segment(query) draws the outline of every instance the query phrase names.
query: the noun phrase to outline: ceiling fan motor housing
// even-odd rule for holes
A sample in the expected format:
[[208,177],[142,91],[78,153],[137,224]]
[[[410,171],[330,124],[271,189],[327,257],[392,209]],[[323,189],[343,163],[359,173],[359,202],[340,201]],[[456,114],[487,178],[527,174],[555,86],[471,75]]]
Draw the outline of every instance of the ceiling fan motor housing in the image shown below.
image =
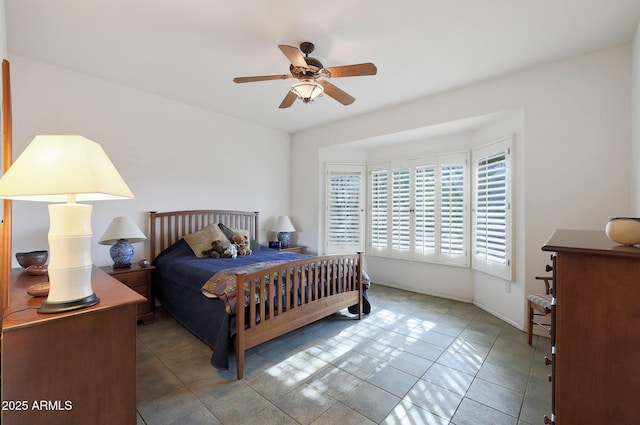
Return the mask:
[[312,57],[307,56],[313,51],[315,47],[313,43],[309,42],[302,42],[300,45],[300,51],[306,55],[303,58],[308,66],[308,69],[304,69],[297,67],[292,64],[290,67],[290,71],[295,77],[300,78],[306,77],[309,78],[317,78],[324,75],[321,72],[324,68],[323,64],[317,59]]

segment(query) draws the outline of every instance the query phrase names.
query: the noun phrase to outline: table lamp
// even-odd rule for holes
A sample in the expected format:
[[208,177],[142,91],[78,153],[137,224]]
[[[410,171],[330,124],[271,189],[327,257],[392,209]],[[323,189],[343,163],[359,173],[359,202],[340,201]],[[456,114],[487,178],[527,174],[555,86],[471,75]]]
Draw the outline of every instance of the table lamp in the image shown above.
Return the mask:
[[111,245],[110,252],[111,257],[114,263],[112,268],[126,268],[131,267],[131,263],[134,253],[134,249],[131,243],[141,242],[147,239],[144,234],[129,217],[115,217],[98,243],[102,245]]
[[134,198],[132,193],[100,145],[86,138],[76,135],[37,135],[0,180],[0,198],[28,201],[55,202],[49,206],[49,261],[48,270],[50,287],[48,296],[37,311],[41,313],[55,313],[79,309],[97,304],[99,300],[92,288],[91,282],[92,266],[91,253],[92,239],[91,218],[92,206],[75,202],[85,201],[127,199]]
[[277,232],[277,238],[280,243],[281,247],[286,248],[288,247],[290,239],[290,232],[295,232],[295,229],[290,220],[288,216],[279,216],[271,230],[273,232]]

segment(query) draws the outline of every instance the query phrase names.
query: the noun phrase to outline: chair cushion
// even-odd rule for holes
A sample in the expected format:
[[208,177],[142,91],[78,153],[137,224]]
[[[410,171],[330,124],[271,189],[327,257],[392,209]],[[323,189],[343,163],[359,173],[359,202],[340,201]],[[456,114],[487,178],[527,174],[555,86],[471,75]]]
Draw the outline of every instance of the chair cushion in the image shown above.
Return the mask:
[[534,295],[529,295],[527,296],[528,300],[535,304],[539,305],[546,309],[551,310],[552,300],[552,295],[548,294],[532,294]]

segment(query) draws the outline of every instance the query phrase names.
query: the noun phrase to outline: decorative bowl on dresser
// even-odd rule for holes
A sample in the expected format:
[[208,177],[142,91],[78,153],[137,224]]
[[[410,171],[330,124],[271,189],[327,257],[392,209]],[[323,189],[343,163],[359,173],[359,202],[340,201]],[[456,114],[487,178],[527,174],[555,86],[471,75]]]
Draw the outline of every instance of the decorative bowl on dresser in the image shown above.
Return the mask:
[[22,252],[15,253],[16,259],[20,266],[26,269],[31,266],[41,266],[45,264],[48,258],[48,250],[36,250],[38,251]]

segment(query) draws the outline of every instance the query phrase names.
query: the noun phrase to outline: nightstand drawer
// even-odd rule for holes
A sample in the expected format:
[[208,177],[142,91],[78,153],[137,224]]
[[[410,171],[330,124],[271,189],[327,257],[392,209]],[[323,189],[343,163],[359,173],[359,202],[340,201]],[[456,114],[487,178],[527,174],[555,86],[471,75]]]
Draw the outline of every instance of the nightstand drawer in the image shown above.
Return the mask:
[[144,271],[132,271],[130,272],[126,272],[115,274],[113,274],[113,277],[130,287],[141,285],[147,285],[147,273]]

